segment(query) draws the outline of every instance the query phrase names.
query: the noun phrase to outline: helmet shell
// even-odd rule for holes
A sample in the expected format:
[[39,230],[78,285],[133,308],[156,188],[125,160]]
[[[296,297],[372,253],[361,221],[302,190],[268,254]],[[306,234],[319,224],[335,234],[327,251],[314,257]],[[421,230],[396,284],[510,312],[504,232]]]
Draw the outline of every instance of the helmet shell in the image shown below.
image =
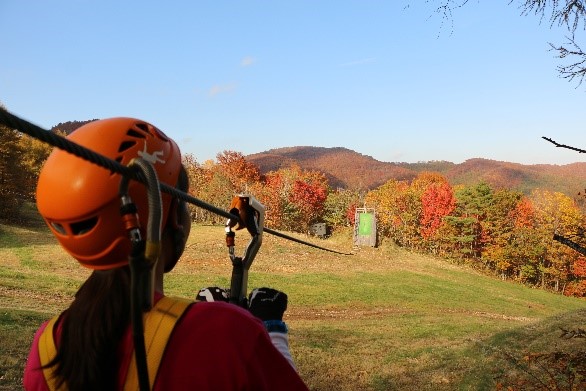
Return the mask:
[[[40,172],[36,194],[38,210],[64,249],[85,266],[97,270],[116,268],[127,264],[131,244],[120,215],[120,200],[119,193],[120,175],[59,149],[54,149]],[[181,167],[181,156],[178,146],[160,130],[147,122],[132,118],[111,118],[88,123],[70,134],[67,138],[72,141],[126,166],[134,158],[140,157],[152,163],[160,182],[175,187]],[[148,203],[146,187],[137,181],[130,181],[128,192],[137,207],[143,238],[148,217]],[[171,195],[162,193],[162,225],[165,225],[171,201]]]

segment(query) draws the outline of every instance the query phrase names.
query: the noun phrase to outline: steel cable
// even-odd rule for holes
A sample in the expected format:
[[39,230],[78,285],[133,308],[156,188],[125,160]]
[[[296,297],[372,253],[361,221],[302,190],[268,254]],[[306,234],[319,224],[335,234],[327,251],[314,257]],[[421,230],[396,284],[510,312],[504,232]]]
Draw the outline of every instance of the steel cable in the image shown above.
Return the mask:
[[[70,153],[92,163],[104,168],[140,182],[146,185],[146,180],[143,176],[142,172],[134,170],[85,147],[71,141],[50,131],[46,130],[7,111],[0,108],[0,124],[28,135],[41,141]],[[216,207],[164,183],[160,183],[160,190],[177,198],[213,213],[228,219],[239,218],[222,209]],[[332,250],[287,235],[265,227],[263,231],[276,236],[315,248],[343,255],[353,255],[350,253],[345,253]]]

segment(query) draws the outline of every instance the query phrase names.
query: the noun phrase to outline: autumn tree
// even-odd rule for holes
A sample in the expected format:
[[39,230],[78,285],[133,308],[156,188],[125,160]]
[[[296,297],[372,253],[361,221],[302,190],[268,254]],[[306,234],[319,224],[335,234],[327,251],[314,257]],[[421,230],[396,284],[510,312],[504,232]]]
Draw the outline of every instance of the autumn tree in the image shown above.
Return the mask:
[[[12,219],[18,218],[20,206],[24,200],[33,201],[39,172],[52,149],[50,145],[29,136],[0,125],[0,206],[0,217]],[[0,110],[5,110],[1,104]],[[56,132],[62,136],[63,132]]]
[[[203,201],[205,196],[206,198],[205,190],[208,186],[209,179],[204,169],[193,154],[189,154],[189,153],[182,156],[182,163],[186,170],[189,180],[189,188],[188,190],[189,194]],[[216,217],[212,213],[200,208],[198,208],[191,204],[188,205],[188,206],[192,220],[201,223],[215,221]]]
[[557,291],[563,291],[566,284],[571,275],[571,267],[579,254],[565,245],[552,241],[552,232],[561,233],[578,232],[583,224],[583,216],[573,199],[561,193],[540,190],[536,190],[530,195],[536,211],[536,230],[541,236],[542,244],[547,250],[539,262],[538,268],[539,276],[539,284],[543,287],[550,287]]
[[[218,208],[228,208],[234,195],[246,192],[260,180],[260,173],[257,166],[247,161],[240,152],[230,151],[224,151],[216,155],[217,161],[207,160],[200,164],[194,155],[186,154],[183,158],[183,163],[186,168],[190,181],[190,193],[195,197]],[[193,220],[197,222],[210,223],[218,223],[224,220],[215,214],[195,207],[190,207]]]
[[22,164],[21,156],[22,150],[19,143],[20,135],[15,131],[4,126],[0,126],[0,218],[12,220],[17,218],[24,194],[23,184],[26,177],[26,171]]
[[504,279],[513,278],[518,280],[522,267],[527,263],[531,263],[533,259],[538,258],[542,248],[538,245],[539,239],[534,230],[535,225],[534,210],[532,203],[520,192],[507,189],[500,189],[493,192],[492,201],[488,206],[486,217],[481,223],[484,231],[485,242],[483,246],[481,256],[484,264]]
[[[24,134],[18,134],[18,141],[21,153],[20,158],[22,166],[24,170],[24,176],[22,185],[23,191],[28,199],[34,200],[34,195],[39,174],[44,163],[54,148],[49,144]],[[62,137],[66,136],[65,132],[59,130],[55,130],[54,133]]]
[[391,179],[384,184],[377,188],[368,192],[365,197],[365,205],[376,209],[378,228],[382,235],[390,238],[399,244],[401,244],[402,233],[403,229],[403,223],[401,216],[405,208],[405,204],[404,200],[409,186],[408,182]]
[[322,217],[323,211],[328,189],[328,181],[323,173],[313,170],[304,170],[295,165],[288,168],[282,169],[284,174],[285,186],[289,191],[286,204],[286,213],[284,213],[284,224],[286,229],[301,232],[306,232],[309,225]]
[[74,121],[61,122],[51,128],[51,131],[56,132],[58,132],[64,135],[68,135],[79,128],[80,127],[88,123],[99,120],[97,119],[91,119],[93,120],[78,121],[74,120]]
[[260,180],[260,170],[256,165],[247,161],[244,157],[242,153],[233,151],[226,150],[216,155],[217,164],[216,169],[231,182],[232,186],[237,193],[241,193],[246,192],[248,186]]
[[[219,208],[227,208],[235,194],[246,192],[257,198],[266,208],[265,224],[269,227],[276,229],[284,229],[305,232],[310,224],[323,216],[325,203],[329,189],[325,176],[317,171],[302,170],[299,166],[287,167],[261,176],[257,166],[246,161],[241,153],[232,151],[225,151],[217,155],[217,161],[208,160],[200,164],[194,156],[190,154],[184,156],[183,161],[190,179],[190,193],[195,197]],[[222,219],[212,213],[192,207],[192,217],[196,222],[219,223]]]
[[586,257],[581,256],[574,260],[572,267],[572,277],[563,293],[570,296],[586,297]]
[[328,193],[324,207],[324,220],[333,228],[353,226],[354,224],[355,212],[357,207],[361,206],[361,195],[359,190],[353,189],[337,189],[331,191]]
[[262,182],[259,182],[252,187],[251,191],[261,202],[265,207],[266,214],[265,217],[265,224],[269,227],[276,229],[278,229],[284,225],[284,215],[286,212],[287,198],[286,194],[288,190],[285,185],[285,181],[282,172],[278,171],[273,171],[264,175]]
[[[425,190],[421,197],[422,207],[422,211],[420,219],[420,231],[422,238],[431,242],[436,243],[432,239],[437,235],[442,225],[446,224],[445,217],[451,214],[454,210],[456,205],[456,201],[452,187],[447,182],[431,183]],[[438,246],[432,245],[430,249],[433,251]]]
[[[430,172],[422,172],[409,183],[405,181],[390,180],[378,188],[367,193],[364,203],[369,207],[374,207],[377,212],[377,221],[382,234],[389,237],[399,245],[415,249],[425,246],[430,249],[430,241],[424,240],[430,238],[433,232],[438,229],[443,216],[439,217],[439,210],[443,208],[438,205],[436,209],[436,216],[432,216],[434,207],[430,203],[433,197],[431,187],[441,188],[446,191],[450,186],[447,181],[441,174]],[[441,202],[439,196],[434,201]],[[424,207],[424,200],[429,204]],[[449,204],[450,200],[444,200]],[[429,190],[430,194],[426,195]]]
[[299,213],[298,219],[308,225],[317,221],[323,213],[324,206],[327,196],[327,187],[321,185],[321,183],[312,181],[310,183],[303,180],[296,180],[293,186],[293,190],[290,196],[290,201],[295,206]]
[[264,179],[257,185],[252,187],[252,191],[266,207],[266,223],[274,228],[302,232],[306,232],[311,223],[323,217],[328,188],[328,182],[323,173],[310,170],[302,170],[297,164],[284,168],[265,174]]

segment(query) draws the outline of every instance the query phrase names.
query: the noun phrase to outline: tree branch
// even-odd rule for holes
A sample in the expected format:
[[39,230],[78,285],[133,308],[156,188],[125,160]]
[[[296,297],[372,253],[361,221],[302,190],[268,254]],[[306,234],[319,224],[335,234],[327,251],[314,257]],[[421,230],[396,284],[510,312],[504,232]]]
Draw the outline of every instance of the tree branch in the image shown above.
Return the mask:
[[564,148],[576,151],[580,153],[586,153],[586,150],[581,149],[566,145],[558,143],[555,141],[549,138],[543,136],[542,138],[549,142],[553,144],[557,147]]
[[576,61],[568,65],[561,65],[557,67],[561,77],[571,81],[578,78],[578,86],[580,86],[586,77],[586,54],[575,41],[574,36],[570,37],[567,37],[568,41],[565,45],[560,46],[556,46],[550,43],[551,50],[557,51],[558,53],[557,57],[561,59],[570,58],[577,58]]
[[[577,89],[586,79],[586,54],[575,41],[575,33],[581,24],[586,30],[586,0],[509,0],[509,5],[516,4],[522,16],[535,15],[542,20],[549,16],[550,28],[556,24],[561,27],[566,27],[570,35],[567,43],[560,45],[549,44],[552,50],[558,53],[557,57],[561,59],[571,59],[569,65],[561,65],[557,67],[560,77],[570,82],[577,81]],[[425,2],[434,4],[436,14],[441,15],[442,25],[447,22],[451,23],[453,33],[453,12],[469,3],[469,0],[426,0]]]
[[563,236],[554,233],[553,238],[554,240],[559,242],[569,247],[583,255],[586,256],[586,248],[575,242]]
[[[559,0],[522,0],[522,3],[519,7],[523,16],[531,14],[540,15],[541,19],[545,18],[548,9],[551,9],[550,21],[552,27],[556,22],[560,26],[567,25],[568,30],[574,32],[577,28],[581,21],[586,22],[586,12],[584,0],[565,0],[565,4]],[[515,0],[510,0],[509,4],[513,3]]]

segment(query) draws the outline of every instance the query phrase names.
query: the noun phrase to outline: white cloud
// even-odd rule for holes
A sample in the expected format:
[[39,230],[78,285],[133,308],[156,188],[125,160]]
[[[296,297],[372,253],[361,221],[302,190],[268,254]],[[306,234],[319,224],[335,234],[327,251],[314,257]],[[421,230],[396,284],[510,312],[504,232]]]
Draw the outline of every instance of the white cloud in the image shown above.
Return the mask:
[[240,65],[243,67],[247,67],[253,65],[256,61],[256,59],[254,57],[250,56],[245,56],[241,61]]
[[232,92],[233,91],[237,88],[237,84],[235,83],[229,83],[227,84],[217,84],[212,86],[209,90],[209,95],[211,96],[215,96],[224,93]]

